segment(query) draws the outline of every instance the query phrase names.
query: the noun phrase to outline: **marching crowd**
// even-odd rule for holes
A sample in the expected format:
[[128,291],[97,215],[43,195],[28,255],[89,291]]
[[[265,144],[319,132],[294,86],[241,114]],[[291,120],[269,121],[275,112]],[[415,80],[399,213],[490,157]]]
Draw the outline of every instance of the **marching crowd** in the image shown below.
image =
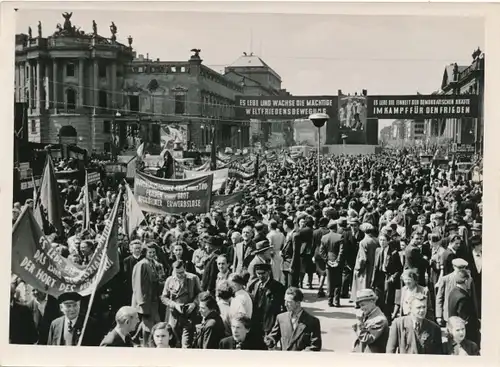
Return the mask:
[[[385,150],[381,154],[360,156],[321,156],[322,185],[318,193],[316,157],[299,157],[293,162],[267,161],[267,174],[251,182],[229,180],[227,190],[244,190],[244,200],[240,203],[199,216],[188,213],[178,216],[145,213],[146,219],[129,239],[124,230],[119,234],[121,271],[96,294],[81,345],[214,349],[322,351],[321,321],[303,306],[304,289],[317,288],[312,297],[327,298],[330,308],[355,306],[356,315],[353,325],[353,351],[361,353],[389,353],[479,355],[481,311],[482,186],[454,173],[435,168],[424,173],[418,161],[400,151]],[[28,285],[13,274],[11,289],[10,342],[18,344],[76,345],[88,303],[88,297],[66,292],[57,299]],[[82,188],[72,181],[63,192],[66,215],[63,220],[65,236],[48,235],[48,239],[61,255],[80,265],[88,264],[98,237],[102,234],[116,197],[116,188],[101,184],[96,192],[91,213],[91,230],[84,230]],[[20,212],[21,204],[15,203],[14,216]]]

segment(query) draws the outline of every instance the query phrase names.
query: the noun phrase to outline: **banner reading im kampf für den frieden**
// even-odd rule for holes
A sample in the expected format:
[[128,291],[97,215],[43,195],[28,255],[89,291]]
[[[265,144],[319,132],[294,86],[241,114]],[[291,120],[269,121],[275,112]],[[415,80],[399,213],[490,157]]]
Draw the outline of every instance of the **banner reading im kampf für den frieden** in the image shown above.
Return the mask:
[[210,208],[211,195],[213,182],[213,174],[195,178],[178,180],[164,179],[148,175],[142,172],[136,171],[134,183],[134,195],[141,209],[147,212],[166,214],[180,214],[186,212],[196,214],[203,214],[209,212]]
[[[30,209],[26,207],[14,226],[12,237],[12,272],[17,275],[28,284],[57,298],[64,292],[76,292],[83,296],[90,295],[97,283],[99,288],[115,276],[119,270],[119,264],[117,238],[118,230],[117,211],[122,196],[121,191],[117,197],[108,222],[98,243],[96,250],[87,266],[79,266],[72,263],[67,259],[59,255],[55,248],[52,248],[45,238]],[[98,271],[102,263],[104,267],[103,271]]]

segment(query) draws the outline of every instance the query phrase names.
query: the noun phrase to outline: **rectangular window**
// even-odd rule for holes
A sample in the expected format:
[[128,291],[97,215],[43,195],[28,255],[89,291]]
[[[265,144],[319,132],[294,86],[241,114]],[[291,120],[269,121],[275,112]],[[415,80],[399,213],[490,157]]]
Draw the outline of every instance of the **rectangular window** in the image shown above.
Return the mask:
[[139,106],[139,96],[134,95],[130,95],[132,96],[129,96],[129,108],[131,112],[138,112],[140,111]]
[[105,120],[104,122],[103,120],[103,132],[108,134],[111,133],[111,122],[109,120]]
[[107,76],[107,67],[106,63],[102,62],[100,62],[99,65],[98,70],[99,68],[99,77],[102,78],[106,78]]
[[69,77],[74,77],[75,75],[75,65],[72,63],[68,63],[66,66],[66,76]]
[[98,98],[99,96],[99,107],[102,108],[107,108],[107,92],[105,91],[99,91]]
[[175,114],[185,114],[185,110],[186,96],[185,94],[178,94],[176,95],[175,96]]
[[36,120],[32,119],[31,122],[31,133],[36,133],[37,131]]

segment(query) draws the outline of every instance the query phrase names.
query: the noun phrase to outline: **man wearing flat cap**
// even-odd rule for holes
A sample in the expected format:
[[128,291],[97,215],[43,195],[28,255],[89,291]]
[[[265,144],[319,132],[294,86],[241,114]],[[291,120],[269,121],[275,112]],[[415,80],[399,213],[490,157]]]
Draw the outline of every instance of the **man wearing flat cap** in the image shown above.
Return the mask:
[[80,306],[82,297],[77,292],[68,292],[60,295],[58,299],[60,305],[60,309],[63,315],[52,322],[49,331],[47,345],[77,346],[82,333],[83,335],[82,346],[99,346],[103,336],[103,333],[98,323],[93,318],[89,317],[85,330],[83,330],[83,326],[85,315],[80,313]]
[[[436,302],[436,322],[443,327],[449,318],[449,295],[456,285],[456,278],[458,273],[462,270],[466,270],[469,264],[465,259],[457,258],[452,261],[453,268],[453,272],[440,278],[437,285]],[[475,302],[475,307],[477,311],[477,298],[475,286],[470,277],[464,284],[464,286],[467,291],[472,297]]]
[[275,323],[277,315],[285,311],[284,306],[284,299],[285,289],[284,285],[272,278],[272,269],[271,264],[265,263],[259,263],[254,265],[254,270],[256,274],[256,278],[251,280],[247,288],[250,295],[252,296],[254,305],[252,316],[252,323],[255,331],[261,339],[268,334],[272,329]]
[[356,334],[356,338],[353,352],[358,353],[385,353],[389,330],[388,320],[380,308],[376,306],[377,297],[375,293],[372,289],[363,289],[358,291],[356,298],[359,309],[356,315],[357,319],[357,323],[353,325],[353,329]]

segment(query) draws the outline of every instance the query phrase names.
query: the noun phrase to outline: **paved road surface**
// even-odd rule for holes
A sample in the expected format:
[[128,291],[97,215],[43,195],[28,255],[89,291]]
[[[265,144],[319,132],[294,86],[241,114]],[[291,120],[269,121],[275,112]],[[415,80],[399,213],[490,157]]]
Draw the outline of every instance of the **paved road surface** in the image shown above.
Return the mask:
[[303,304],[304,309],[309,312],[320,320],[322,332],[322,342],[323,346],[322,351],[327,352],[335,352],[348,353],[352,351],[355,335],[351,327],[355,322],[355,309],[353,303],[349,303],[347,299],[341,299],[341,308],[327,306],[328,302],[327,298],[322,298],[318,299],[317,294],[317,282],[312,290],[302,289],[305,296],[305,300]]

